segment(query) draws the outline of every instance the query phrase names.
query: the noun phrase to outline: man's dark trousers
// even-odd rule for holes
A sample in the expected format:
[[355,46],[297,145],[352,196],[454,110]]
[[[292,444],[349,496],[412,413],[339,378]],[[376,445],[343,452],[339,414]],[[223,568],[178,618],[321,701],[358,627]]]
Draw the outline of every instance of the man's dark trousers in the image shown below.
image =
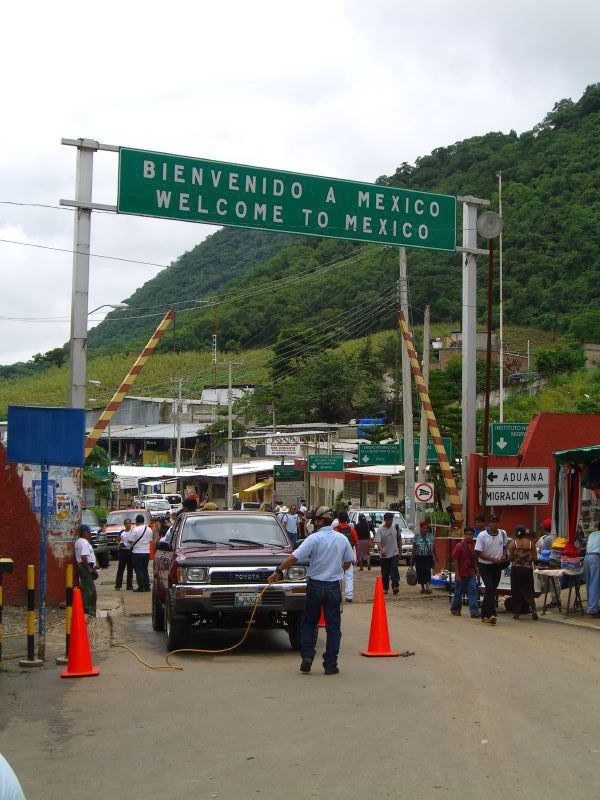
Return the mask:
[[149,553],[134,553],[132,555],[132,563],[136,578],[138,591],[150,591],[150,584],[148,571],[149,557]]
[[115,584],[115,588],[122,589],[123,575],[126,569],[126,589],[133,589],[133,577],[132,554],[130,549],[121,546],[118,551],[118,565]]
[[484,583],[485,589],[481,610],[482,616],[488,618],[496,615],[496,590],[499,584],[502,572],[501,566],[494,564],[483,564],[480,560],[479,565],[479,572]]
[[383,589],[387,592],[389,588],[390,578],[391,580],[392,588],[398,588],[400,580],[398,564],[399,566],[399,555],[395,555],[388,558],[381,557],[381,569]]
[[315,648],[318,632],[318,624],[323,606],[326,625],[327,641],[322,663],[326,669],[336,667],[341,639],[341,590],[339,581],[330,582],[314,580],[309,578],[307,584],[307,591],[300,632],[300,645],[302,660],[307,660],[312,662],[315,656]]

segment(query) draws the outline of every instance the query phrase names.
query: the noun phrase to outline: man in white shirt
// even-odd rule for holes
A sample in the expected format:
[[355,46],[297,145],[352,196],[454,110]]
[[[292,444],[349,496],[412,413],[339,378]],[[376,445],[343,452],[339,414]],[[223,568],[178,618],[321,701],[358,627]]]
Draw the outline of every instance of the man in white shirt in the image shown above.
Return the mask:
[[481,617],[482,621],[495,625],[497,620],[496,613],[496,592],[502,573],[501,565],[505,558],[507,542],[507,535],[505,531],[498,529],[498,516],[492,515],[488,527],[478,534],[475,546],[475,553],[478,558],[480,574],[485,586]]
[[137,588],[133,591],[140,592],[150,591],[150,583],[148,569],[150,554],[150,543],[153,537],[153,533],[151,528],[145,524],[145,519],[142,514],[138,514],[135,519],[136,525],[126,534],[126,538],[132,553],[132,563],[136,578]]
[[9,764],[4,757],[0,753],[0,797],[3,800],[25,800],[25,797],[17,777]]
[[91,530],[88,525],[81,524],[78,529],[79,534],[74,546],[77,569],[83,604],[85,613],[95,616],[96,610],[97,594],[93,576],[96,575],[96,564],[94,551],[90,543]]

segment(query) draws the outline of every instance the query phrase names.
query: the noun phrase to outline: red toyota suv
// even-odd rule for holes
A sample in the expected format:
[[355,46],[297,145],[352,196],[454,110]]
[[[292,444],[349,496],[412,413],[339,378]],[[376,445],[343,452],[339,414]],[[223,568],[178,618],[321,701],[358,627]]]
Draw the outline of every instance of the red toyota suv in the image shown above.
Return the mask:
[[[185,647],[188,643],[192,626],[218,628],[242,628],[247,624],[259,593],[267,584],[267,578],[291,551],[291,543],[274,514],[259,512],[228,511],[224,512],[194,512],[180,515],[165,537],[156,544],[152,593],[152,623],[155,631],[164,631],[167,651]],[[306,567],[298,564],[289,568],[283,578],[263,594],[254,619],[254,625],[261,629],[283,628],[287,630],[292,648],[299,649],[299,629],[306,591]]]

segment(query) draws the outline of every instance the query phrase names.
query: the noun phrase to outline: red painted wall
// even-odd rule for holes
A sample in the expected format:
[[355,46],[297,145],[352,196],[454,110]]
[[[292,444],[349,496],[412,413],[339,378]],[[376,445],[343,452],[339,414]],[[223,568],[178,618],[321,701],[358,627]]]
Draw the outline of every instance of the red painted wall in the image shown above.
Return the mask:
[[[24,604],[26,600],[26,589],[27,583],[26,572],[28,563],[36,566],[36,588],[39,586],[40,534],[39,524],[25,493],[15,465],[7,464],[5,448],[0,444],[0,557],[12,558],[14,562],[14,570],[12,574],[4,576],[3,585],[4,604]],[[57,605],[65,599],[65,572],[66,560],[57,560],[49,546],[47,552],[47,583],[46,600],[49,605]]]
[[[600,444],[600,415],[588,414],[542,413],[534,415],[517,456],[489,456],[488,467],[507,468],[548,467],[550,471],[550,504],[536,507],[537,525],[541,525],[544,518],[551,517],[555,475],[554,451],[596,445]],[[500,526],[510,531],[519,523],[531,528],[534,521],[534,506],[498,506],[493,509],[500,518]],[[469,498],[468,521],[472,526],[474,517],[480,511],[478,491],[473,491],[478,485],[482,456],[476,453],[469,460]]]

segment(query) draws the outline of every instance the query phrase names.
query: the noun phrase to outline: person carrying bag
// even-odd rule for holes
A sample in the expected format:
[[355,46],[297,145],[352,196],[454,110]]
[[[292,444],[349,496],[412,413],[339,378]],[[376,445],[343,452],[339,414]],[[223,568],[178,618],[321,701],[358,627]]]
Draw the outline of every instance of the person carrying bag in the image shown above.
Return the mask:
[[152,531],[145,523],[144,516],[140,514],[136,516],[136,524],[128,533],[126,537],[126,541],[131,544],[130,548],[132,556],[132,565],[136,576],[137,588],[133,591],[140,592],[150,591],[150,583],[148,571],[148,567],[150,558],[150,545],[153,536]]

